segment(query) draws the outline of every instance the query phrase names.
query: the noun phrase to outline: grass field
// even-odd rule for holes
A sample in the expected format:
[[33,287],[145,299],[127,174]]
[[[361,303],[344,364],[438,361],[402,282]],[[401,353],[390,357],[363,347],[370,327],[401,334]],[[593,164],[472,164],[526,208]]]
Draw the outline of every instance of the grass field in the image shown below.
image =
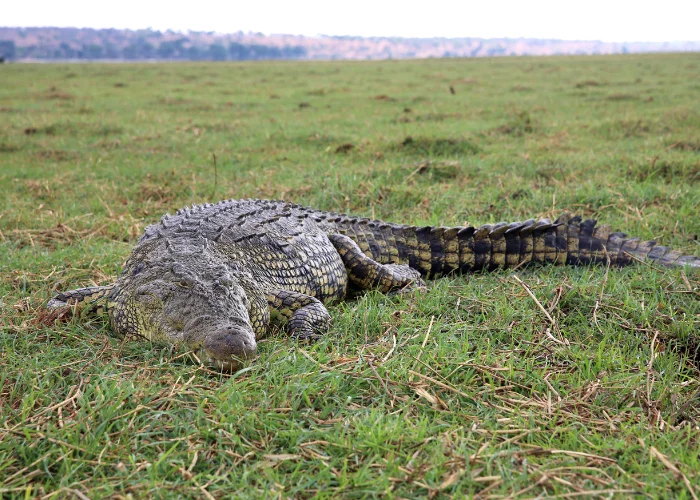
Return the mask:
[[330,307],[334,322],[330,334],[314,345],[298,344],[276,332],[260,343],[258,359],[232,376],[211,373],[191,360],[184,350],[113,337],[105,318],[77,317],[46,326],[39,321],[47,300],[57,291],[112,281],[145,226],[187,204],[230,198],[280,198],[325,209],[415,224],[463,225],[557,215],[566,210],[589,216],[645,239],[656,239],[691,254],[700,255],[700,54],[644,56],[352,62],[210,64],[0,65],[0,498],[225,498],[507,497],[622,498],[630,496],[696,498],[700,493],[700,275],[642,264],[625,269],[530,267],[433,281],[428,291],[392,298],[374,292]]

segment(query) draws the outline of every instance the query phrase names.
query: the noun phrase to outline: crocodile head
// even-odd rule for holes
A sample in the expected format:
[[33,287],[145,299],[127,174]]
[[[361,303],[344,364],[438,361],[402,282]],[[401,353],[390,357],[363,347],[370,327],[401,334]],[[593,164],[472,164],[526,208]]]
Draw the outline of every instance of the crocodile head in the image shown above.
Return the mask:
[[188,252],[176,252],[169,248],[168,252],[139,252],[132,255],[111,297],[109,310],[112,326],[118,334],[144,337],[151,340],[164,340],[178,344],[184,343],[197,354],[200,359],[220,369],[229,371],[236,370],[243,361],[255,355],[257,347],[255,336],[249,317],[249,300],[240,282],[222,260],[208,251]]

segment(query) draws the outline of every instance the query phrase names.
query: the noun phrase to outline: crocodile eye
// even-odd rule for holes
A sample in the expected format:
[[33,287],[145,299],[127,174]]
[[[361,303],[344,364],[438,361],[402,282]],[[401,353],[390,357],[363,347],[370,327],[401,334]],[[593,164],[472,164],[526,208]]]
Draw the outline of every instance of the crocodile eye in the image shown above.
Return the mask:
[[137,294],[136,298],[140,303],[147,304],[157,304],[162,302],[160,298],[155,294],[151,292],[147,292],[145,293],[141,293]]
[[182,280],[182,281],[177,282],[177,285],[183,288],[190,288],[192,287],[192,283],[191,282]]

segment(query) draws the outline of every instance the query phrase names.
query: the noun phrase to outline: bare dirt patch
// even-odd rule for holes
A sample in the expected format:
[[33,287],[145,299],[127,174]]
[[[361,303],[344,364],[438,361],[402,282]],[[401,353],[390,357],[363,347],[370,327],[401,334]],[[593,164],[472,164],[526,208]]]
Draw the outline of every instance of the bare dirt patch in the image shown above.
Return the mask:
[[473,142],[467,139],[461,138],[432,138],[416,136],[406,136],[400,143],[393,146],[393,150],[398,150],[409,154],[427,156],[425,155],[446,156],[471,155],[476,154],[479,150],[478,146]]
[[61,100],[65,101],[77,99],[73,94],[63,91],[56,87],[53,86],[45,91],[36,95],[41,99],[48,100]]
[[594,87],[598,87],[604,85],[604,84],[599,81],[595,80],[585,80],[583,81],[577,82],[574,86],[575,88],[580,89]]
[[535,122],[531,115],[528,111],[522,111],[514,114],[512,116],[506,123],[492,130],[493,133],[518,137],[535,132]]

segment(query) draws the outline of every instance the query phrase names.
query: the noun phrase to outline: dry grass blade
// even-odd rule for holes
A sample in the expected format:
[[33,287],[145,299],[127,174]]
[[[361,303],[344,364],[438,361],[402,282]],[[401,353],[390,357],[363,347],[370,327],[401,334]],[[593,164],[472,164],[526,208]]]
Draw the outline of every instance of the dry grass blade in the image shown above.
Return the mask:
[[[547,496],[547,498],[560,498],[564,499],[569,498],[594,497],[600,497],[614,495],[628,495],[637,494],[639,491],[632,489],[602,489],[600,490],[594,490],[575,492]],[[539,496],[531,498],[534,499],[542,497]]]
[[298,460],[303,457],[298,454],[266,454],[262,456],[267,460],[274,461],[279,461]]
[[693,488],[687,476],[679,469],[663,454],[659,450],[653,446],[651,446],[650,451],[653,456],[663,463],[666,468],[670,471],[675,474],[677,478],[681,478],[688,491],[694,500],[698,500],[698,497]]
[[84,494],[80,491],[75,489],[66,489],[65,491],[73,495],[79,499],[80,500],[91,500],[89,499],[91,498]]
[[418,377],[431,383],[441,387],[451,392],[453,392],[466,398],[470,398],[467,394],[454,387],[430,377],[422,374],[413,370],[408,370],[410,374],[414,375]]
[[[550,322],[553,328],[561,335],[561,333],[557,324],[553,317],[550,315],[527,285],[516,275],[513,276],[517,283],[521,285],[528,294],[535,302],[538,307],[544,314]],[[552,340],[557,343],[564,345],[569,345],[568,339],[561,340],[554,337],[548,328],[545,333]]]

